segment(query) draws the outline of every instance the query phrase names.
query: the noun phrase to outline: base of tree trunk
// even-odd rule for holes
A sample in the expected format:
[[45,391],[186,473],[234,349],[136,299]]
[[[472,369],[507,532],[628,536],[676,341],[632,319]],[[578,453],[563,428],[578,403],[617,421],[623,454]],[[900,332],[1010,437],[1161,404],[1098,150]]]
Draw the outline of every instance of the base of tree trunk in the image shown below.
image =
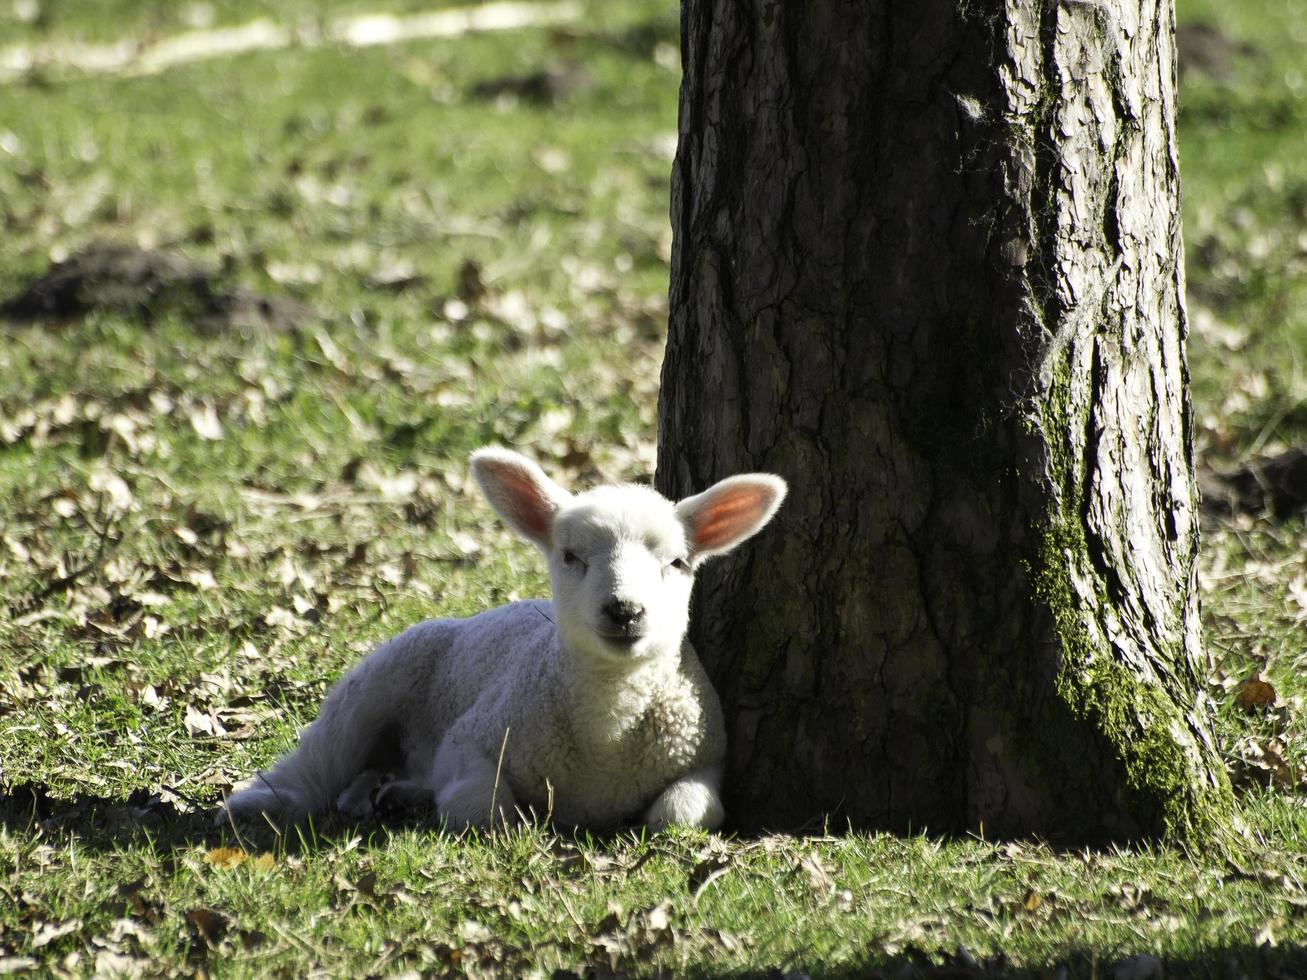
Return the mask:
[[904,831],[1036,833],[1070,842],[1151,837],[1209,841],[1228,828],[1233,798],[1212,735],[1195,586],[1198,527],[1187,388],[1170,3],[1135,0],[1115,7],[1011,0],[1000,8],[879,2],[740,5],[722,0],[684,0],[680,144],[673,179],[674,246],[669,337],[660,407],[659,490],[682,496],[741,469],[778,471],[792,486],[777,525],[742,554],[705,568],[693,637],[724,700],[730,746],[727,808],[740,829],[843,825]]

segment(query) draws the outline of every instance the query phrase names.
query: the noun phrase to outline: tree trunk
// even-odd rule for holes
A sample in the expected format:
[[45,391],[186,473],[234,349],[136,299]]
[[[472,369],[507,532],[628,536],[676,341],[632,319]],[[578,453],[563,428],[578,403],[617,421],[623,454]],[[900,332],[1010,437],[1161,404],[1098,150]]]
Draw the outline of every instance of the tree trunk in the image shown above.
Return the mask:
[[826,0],[683,0],[680,144],[672,181],[673,256],[670,329],[660,409],[659,489],[677,497],[739,470],[774,470],[792,485],[777,523],[737,555],[704,568],[693,636],[724,701],[730,742],[727,806],[741,829],[832,825],[1002,835],[1034,832],[1081,841],[1160,835],[1204,841],[1228,826],[1232,798],[1211,730],[1195,581],[1198,526],[1188,397],[1175,124],[1173,12],[1170,0],[1012,0],[999,4]]

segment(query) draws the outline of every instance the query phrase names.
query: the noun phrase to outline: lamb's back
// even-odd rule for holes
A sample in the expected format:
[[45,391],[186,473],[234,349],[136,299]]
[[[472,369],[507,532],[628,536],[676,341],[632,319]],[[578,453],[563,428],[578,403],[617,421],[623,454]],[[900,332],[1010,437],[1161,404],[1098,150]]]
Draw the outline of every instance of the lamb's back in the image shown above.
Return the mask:
[[489,688],[527,670],[551,654],[556,636],[551,603],[542,599],[510,603],[463,619],[435,619],[419,623],[381,645],[361,667],[359,671],[374,671],[385,678],[383,695],[392,698],[398,723],[415,743],[435,748],[451,723],[465,713]]

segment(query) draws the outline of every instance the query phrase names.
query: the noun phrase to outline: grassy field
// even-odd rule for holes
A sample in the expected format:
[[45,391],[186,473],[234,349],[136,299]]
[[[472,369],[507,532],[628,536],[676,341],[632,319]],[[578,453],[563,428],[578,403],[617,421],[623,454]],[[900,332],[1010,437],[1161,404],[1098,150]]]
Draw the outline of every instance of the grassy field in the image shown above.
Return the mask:
[[[0,330],[0,972],[234,975],[663,974],[1112,977],[1239,976],[1307,975],[1307,742],[1302,733],[1307,671],[1307,527],[1242,515],[1211,525],[1202,572],[1212,687],[1251,845],[1233,861],[1164,848],[1066,853],[1043,844],[871,836],[739,839],[691,833],[572,840],[541,829],[460,841],[421,825],[321,826],[295,839],[239,840],[211,828],[202,809],[290,744],[331,681],[379,640],[430,614],[459,615],[547,588],[536,557],[503,531],[466,481],[467,452],[490,440],[531,446],[550,470],[577,481],[650,474],[670,241],[666,218],[678,75],[674,4],[585,0],[570,24],[366,49],[298,48],[202,61],[150,76],[88,75],[55,64],[0,87],[0,298],[12,296],[56,260],[99,240],[134,244],[205,263],[209,293],[174,286],[138,310],[129,298],[99,296],[88,314]],[[1186,60],[1181,125],[1196,421],[1202,465],[1224,471],[1307,438],[1307,4],[1297,0],[1182,0]],[[264,16],[295,23],[372,9],[363,3],[0,3],[0,45],[137,39]],[[260,327],[265,296],[297,330]],[[391,12],[430,6],[397,0]]]

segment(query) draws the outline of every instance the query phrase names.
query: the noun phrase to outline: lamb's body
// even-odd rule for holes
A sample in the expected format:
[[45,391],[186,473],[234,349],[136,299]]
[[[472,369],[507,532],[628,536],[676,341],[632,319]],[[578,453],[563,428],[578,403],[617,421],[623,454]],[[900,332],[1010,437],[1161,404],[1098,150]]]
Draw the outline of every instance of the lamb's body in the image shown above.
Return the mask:
[[[328,696],[319,718],[304,732],[299,749],[249,788],[260,808],[279,817],[326,810],[362,775],[387,767],[434,792],[460,774],[436,771],[438,751],[447,739],[500,773],[496,809],[508,801],[569,826],[608,827],[643,812],[672,781],[692,771],[719,768],[726,748],[718,699],[687,641],[677,662],[657,660],[619,677],[596,678],[575,670],[563,654],[550,602],[537,600],[510,604],[463,620],[430,620],[386,642],[342,679]],[[486,813],[467,813],[467,822],[478,823],[490,818]],[[397,747],[400,758],[387,757]]]
[[483,469],[506,467],[478,475],[498,510],[550,555],[555,601],[520,601],[463,620],[427,620],[382,645],[335,686],[295,750],[228,800],[228,815],[248,819],[263,813],[281,823],[336,806],[359,817],[370,811],[382,769],[398,777],[380,792],[431,800],[452,826],[483,825],[528,809],[568,826],[609,827],[638,816],[654,827],[672,823],[716,827],[725,816],[717,793],[726,746],[720,704],[685,634],[693,562],[724,550],[761,528],[779,503],[785,485],[771,477],[736,478],[676,507],[646,487],[601,488],[574,499],[515,454],[491,452],[479,454]]

